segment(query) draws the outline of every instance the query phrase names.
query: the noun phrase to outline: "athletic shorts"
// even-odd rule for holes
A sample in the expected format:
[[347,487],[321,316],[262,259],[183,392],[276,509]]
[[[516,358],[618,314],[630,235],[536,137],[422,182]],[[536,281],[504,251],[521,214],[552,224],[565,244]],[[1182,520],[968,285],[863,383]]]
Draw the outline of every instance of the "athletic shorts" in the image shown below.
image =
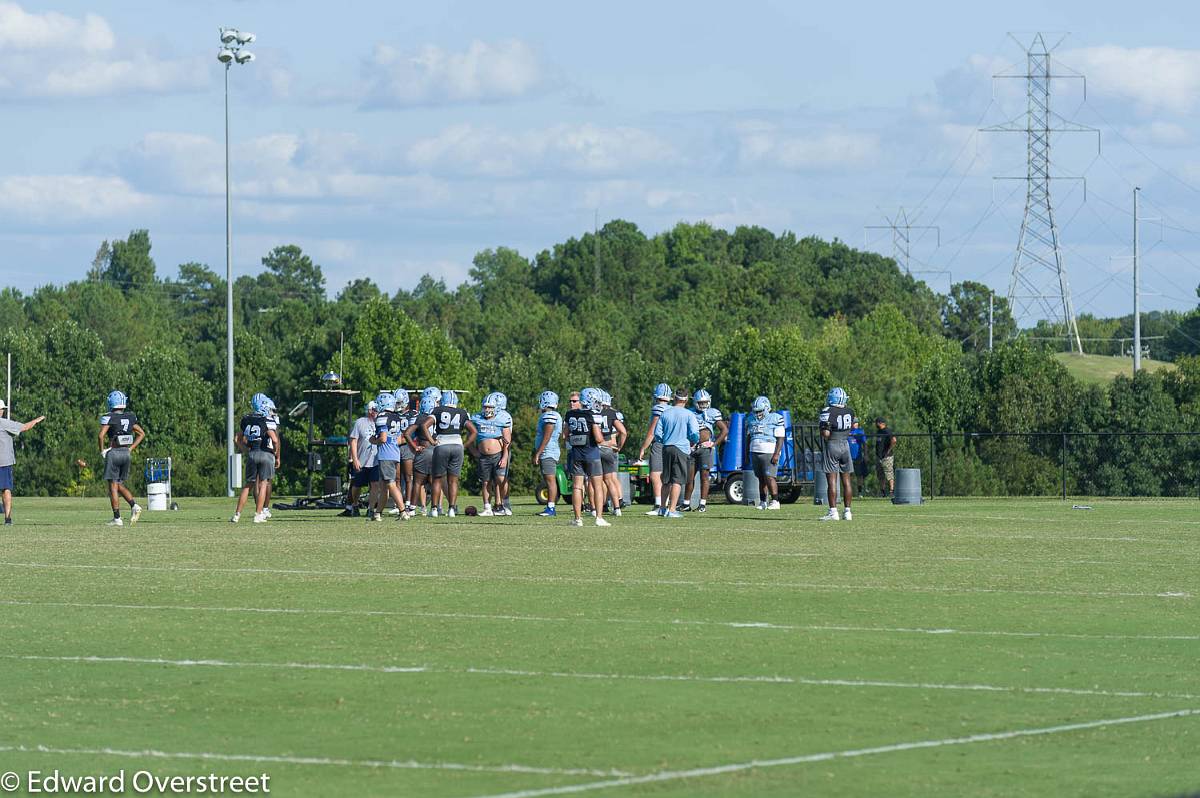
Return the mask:
[[126,482],[130,476],[131,457],[130,450],[123,448],[112,448],[105,457],[104,479],[111,482],[122,483]]
[[451,445],[439,445],[434,448],[433,465],[433,476],[436,478],[448,475],[459,477],[463,466],[464,454],[463,446],[450,444]]
[[652,444],[650,451],[649,466],[650,472],[663,472],[663,442],[655,440]]
[[662,475],[662,481],[664,485],[671,484],[685,485],[688,474],[688,462],[689,454],[674,446],[664,446],[662,453],[663,466]]
[[714,448],[703,448],[698,446],[691,453],[690,458],[691,464],[698,472],[711,470],[714,462]]
[[598,447],[573,447],[569,456],[569,471],[572,476],[601,477],[603,473]]
[[774,478],[777,474],[777,464],[772,464],[773,452],[751,452],[754,473],[759,480],[769,477]]
[[0,491],[5,490],[12,491],[14,486],[13,479],[13,468],[12,464],[7,466],[0,466]]
[[499,476],[499,462],[502,456],[502,452],[498,452],[493,454],[481,454],[478,460],[479,475],[481,482],[485,484],[495,479]]
[[353,474],[351,481],[351,485],[355,487],[367,487],[372,482],[376,482],[381,480],[379,465],[377,464],[372,466],[361,468]]
[[600,454],[603,475],[615,474],[618,470],[618,456],[616,451],[610,448],[600,447]]
[[414,453],[413,467],[415,472],[422,475],[429,476],[433,470],[433,463],[434,447],[427,446],[420,451]]
[[826,441],[823,459],[823,472],[828,473],[853,473],[854,469],[848,442],[844,441]]
[[884,458],[880,458],[876,465],[877,473],[881,481],[894,482],[895,477],[894,472],[894,455]]
[[414,453],[409,445],[405,444],[400,446],[400,462],[412,461],[414,458]]
[[275,456],[270,452],[259,450],[251,450],[247,457],[246,481],[271,481],[275,474]]
[[540,472],[543,476],[554,476],[557,472],[558,460],[553,458],[545,457],[539,460]]
[[398,465],[399,461],[387,460],[380,460],[376,468],[378,469],[376,481],[381,481],[385,483],[393,483],[396,479]]

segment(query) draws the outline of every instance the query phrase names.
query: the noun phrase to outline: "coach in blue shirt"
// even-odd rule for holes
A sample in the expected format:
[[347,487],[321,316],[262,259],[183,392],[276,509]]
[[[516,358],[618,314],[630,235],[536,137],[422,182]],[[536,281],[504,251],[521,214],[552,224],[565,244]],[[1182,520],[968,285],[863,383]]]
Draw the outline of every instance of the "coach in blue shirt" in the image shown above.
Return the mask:
[[663,410],[658,426],[663,445],[663,474],[664,491],[669,495],[664,497],[662,516],[670,518],[681,518],[682,514],[675,509],[688,474],[691,447],[699,441],[699,428],[695,414],[685,408],[690,396],[682,387],[675,392],[673,405]]

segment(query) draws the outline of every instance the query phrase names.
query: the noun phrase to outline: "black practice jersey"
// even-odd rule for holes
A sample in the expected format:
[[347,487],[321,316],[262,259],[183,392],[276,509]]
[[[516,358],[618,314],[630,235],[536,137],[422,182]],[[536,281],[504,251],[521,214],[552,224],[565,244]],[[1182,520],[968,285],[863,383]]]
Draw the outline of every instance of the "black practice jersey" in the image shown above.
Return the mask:
[[829,441],[846,441],[853,428],[854,412],[849,406],[827,406],[821,410],[819,421],[820,430],[830,430]]
[[132,445],[135,438],[134,428],[138,423],[135,414],[127,410],[115,410],[101,417],[101,426],[108,424],[107,435],[110,447],[117,448],[127,448]]
[[249,414],[240,419],[239,428],[247,443],[250,450],[255,451],[265,451],[274,453],[275,449],[274,444],[269,434],[269,430],[274,430],[276,426],[268,417],[257,414]]
[[461,408],[441,405],[435,408],[432,414],[435,419],[435,432],[438,437],[445,436],[450,437],[462,435],[469,420],[469,414]]
[[567,432],[568,443],[573,447],[583,447],[596,445],[592,432],[592,427],[599,424],[598,415],[591,411],[577,408],[569,411],[564,418],[564,422]]
[[608,408],[596,415],[596,422],[600,425],[603,438],[607,441],[615,438],[617,434],[616,426],[619,416],[613,409]]

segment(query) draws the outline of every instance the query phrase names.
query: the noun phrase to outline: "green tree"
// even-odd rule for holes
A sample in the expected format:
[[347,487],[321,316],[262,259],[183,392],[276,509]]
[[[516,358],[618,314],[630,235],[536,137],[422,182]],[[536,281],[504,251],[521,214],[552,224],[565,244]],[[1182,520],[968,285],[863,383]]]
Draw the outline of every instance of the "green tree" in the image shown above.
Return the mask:
[[423,330],[401,311],[381,298],[366,303],[346,344],[346,383],[359,386],[367,393],[402,386],[434,385],[467,390],[475,389],[475,369],[440,332]]
[[[112,243],[107,266],[102,270],[103,279],[112,283],[126,293],[138,288],[153,284],[156,280],[156,271],[155,264],[150,254],[151,242],[148,229],[139,229],[131,232],[125,241],[117,240]],[[97,256],[102,256],[103,244]]]
[[966,348],[975,351],[984,351],[988,346],[988,332],[989,301],[993,302],[992,322],[994,342],[1006,341],[1016,336],[1017,326],[1010,309],[1007,298],[993,295],[992,289],[983,283],[968,280],[951,285],[950,296],[943,297],[941,314],[946,337],[959,342]]

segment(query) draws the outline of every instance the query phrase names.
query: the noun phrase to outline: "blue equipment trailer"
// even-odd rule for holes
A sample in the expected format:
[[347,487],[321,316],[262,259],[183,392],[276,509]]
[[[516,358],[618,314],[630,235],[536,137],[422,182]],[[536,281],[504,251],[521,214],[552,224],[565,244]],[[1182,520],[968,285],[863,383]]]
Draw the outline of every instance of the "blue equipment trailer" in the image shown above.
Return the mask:
[[[785,437],[776,477],[780,492],[780,502],[793,503],[815,482],[820,472],[822,448],[819,430],[816,424],[794,424],[790,410],[781,410],[785,425]],[[729,434],[719,453],[711,478],[713,487],[723,491],[730,504],[743,504],[745,499],[742,489],[742,472],[750,463],[749,446],[746,434],[746,417],[750,414],[738,412],[730,415]]]

